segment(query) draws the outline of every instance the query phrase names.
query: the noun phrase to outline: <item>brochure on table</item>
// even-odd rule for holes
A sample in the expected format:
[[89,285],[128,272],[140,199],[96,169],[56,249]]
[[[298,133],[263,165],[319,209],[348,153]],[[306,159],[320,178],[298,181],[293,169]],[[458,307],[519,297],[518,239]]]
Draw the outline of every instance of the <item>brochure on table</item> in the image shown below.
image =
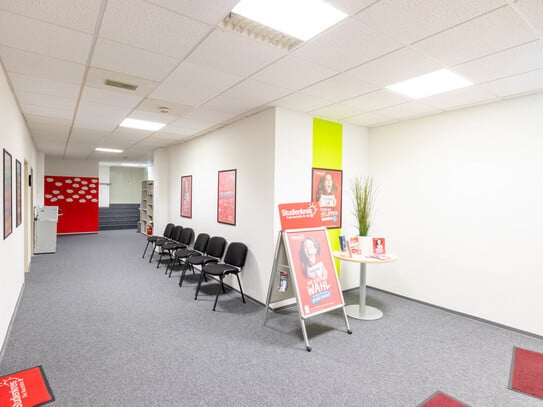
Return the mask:
[[342,292],[336,270],[326,228],[322,225],[320,209],[316,202],[305,202],[304,203],[284,204],[279,205],[279,209],[282,229],[278,237],[268,291],[264,321],[265,325],[268,310],[278,303],[288,304],[288,300],[295,298],[307,351],[311,350],[309,344],[305,327],[305,319],[339,308],[343,308],[347,332],[351,333],[345,310],[345,305]]

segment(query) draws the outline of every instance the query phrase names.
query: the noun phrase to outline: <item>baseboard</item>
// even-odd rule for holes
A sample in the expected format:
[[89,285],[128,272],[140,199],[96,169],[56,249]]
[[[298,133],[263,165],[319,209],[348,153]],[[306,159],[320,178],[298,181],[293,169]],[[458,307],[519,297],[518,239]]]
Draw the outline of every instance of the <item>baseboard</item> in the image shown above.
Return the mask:
[[1,366],[2,362],[5,352],[5,348],[7,344],[7,340],[9,337],[14,321],[15,317],[17,313],[20,302],[24,291],[25,285],[25,281],[23,281],[23,282],[14,311],[10,319],[10,323],[9,323],[5,338],[3,340],[2,346],[0,349],[0,364]]

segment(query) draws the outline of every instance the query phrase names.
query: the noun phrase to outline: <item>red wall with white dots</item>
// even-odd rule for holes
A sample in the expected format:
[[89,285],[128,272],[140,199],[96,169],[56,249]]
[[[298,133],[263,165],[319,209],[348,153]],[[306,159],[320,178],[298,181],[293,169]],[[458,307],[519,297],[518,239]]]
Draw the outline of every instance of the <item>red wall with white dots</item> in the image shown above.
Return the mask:
[[46,176],[44,178],[44,206],[59,206],[59,215],[57,227],[57,234],[80,233],[98,233],[98,198],[99,182],[98,178],[93,177],[57,176]]

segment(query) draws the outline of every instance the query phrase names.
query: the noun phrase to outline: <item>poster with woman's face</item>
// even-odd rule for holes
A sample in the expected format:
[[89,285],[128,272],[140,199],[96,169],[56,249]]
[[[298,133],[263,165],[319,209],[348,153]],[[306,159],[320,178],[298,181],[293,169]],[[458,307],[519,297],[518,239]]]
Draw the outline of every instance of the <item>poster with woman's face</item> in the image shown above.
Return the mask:
[[290,257],[290,262],[298,296],[301,313],[304,318],[342,306],[344,303],[329,244],[326,229],[293,230],[285,232],[287,249]]
[[342,186],[342,171],[328,169],[312,168],[312,201],[318,202],[321,210],[323,225],[329,228],[341,228]]

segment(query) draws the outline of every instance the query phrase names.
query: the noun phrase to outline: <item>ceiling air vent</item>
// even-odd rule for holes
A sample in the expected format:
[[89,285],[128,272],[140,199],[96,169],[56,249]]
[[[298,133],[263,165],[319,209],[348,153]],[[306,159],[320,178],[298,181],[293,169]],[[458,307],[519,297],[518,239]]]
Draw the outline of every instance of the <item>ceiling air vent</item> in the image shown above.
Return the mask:
[[105,85],[119,88],[129,90],[134,91],[137,89],[137,85],[127,84],[129,83],[124,83],[107,79],[105,81]]
[[245,36],[280,48],[287,51],[291,50],[303,42],[299,39],[290,36],[286,34],[232,12],[230,12],[221,22],[219,26],[227,30],[236,32]]

